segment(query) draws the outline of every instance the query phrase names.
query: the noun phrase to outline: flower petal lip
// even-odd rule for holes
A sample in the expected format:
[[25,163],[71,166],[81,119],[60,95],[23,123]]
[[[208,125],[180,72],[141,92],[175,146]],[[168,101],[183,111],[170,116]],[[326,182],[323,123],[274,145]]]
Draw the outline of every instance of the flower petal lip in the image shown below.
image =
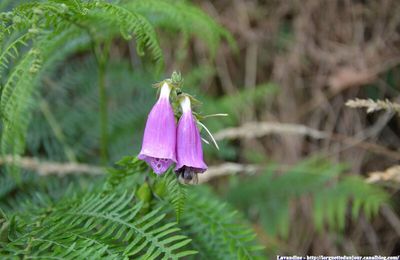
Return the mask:
[[177,153],[177,164],[175,168],[175,172],[180,172],[185,168],[189,167],[197,173],[202,173],[207,170],[207,166],[204,161],[203,157],[203,153],[200,133],[195,119],[192,113],[190,105],[190,101],[189,97],[185,97],[181,102],[182,111],[182,115],[178,123],[177,134],[176,155]]
[[169,101],[170,87],[166,82],[161,88],[160,96],[157,102],[149,113],[144,132],[142,148],[138,158],[145,161],[150,166],[151,166],[156,174],[162,174],[174,163],[176,163],[176,123],[174,113],[171,105]]

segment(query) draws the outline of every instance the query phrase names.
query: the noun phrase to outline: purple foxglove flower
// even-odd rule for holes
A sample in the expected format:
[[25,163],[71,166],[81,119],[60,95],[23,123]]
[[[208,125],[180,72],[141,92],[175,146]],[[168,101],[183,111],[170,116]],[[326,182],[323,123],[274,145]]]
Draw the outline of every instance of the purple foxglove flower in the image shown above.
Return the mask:
[[175,170],[178,173],[182,173],[184,177],[188,177],[191,178],[191,173],[202,173],[207,170],[207,165],[204,163],[202,146],[201,139],[198,127],[195,119],[192,113],[190,100],[187,96],[183,98],[181,103],[182,111],[182,115],[178,123],[177,134],[177,144],[176,148],[177,156],[177,164]]
[[176,160],[176,123],[172,107],[169,101],[169,97],[171,89],[167,83],[164,83],[161,89],[160,97],[148,116],[144,133],[142,148],[138,158],[145,161],[153,169],[156,174],[163,174]]

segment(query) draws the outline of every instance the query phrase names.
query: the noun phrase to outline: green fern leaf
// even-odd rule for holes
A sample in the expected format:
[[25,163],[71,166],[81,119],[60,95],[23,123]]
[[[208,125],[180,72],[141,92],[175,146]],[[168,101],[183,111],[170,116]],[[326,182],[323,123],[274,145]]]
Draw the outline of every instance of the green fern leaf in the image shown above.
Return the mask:
[[168,201],[172,204],[175,210],[176,218],[178,222],[179,222],[182,215],[184,211],[185,205],[187,198],[187,188],[178,181],[178,179],[172,170],[170,170],[163,176],[166,180],[167,193],[167,197]]
[[189,193],[185,211],[183,212],[180,224],[183,230],[187,230],[190,237],[193,238],[193,247],[197,249],[202,257],[206,259],[261,259],[260,251],[261,247],[257,246],[254,240],[255,236],[254,231],[245,224],[244,220],[239,217],[237,212],[233,210],[227,205],[222,203],[205,188],[193,188]]
[[125,194],[119,195],[115,194],[106,197],[99,195],[91,195],[71,201],[62,201],[48,213],[38,218],[34,218],[33,222],[20,225],[24,233],[7,244],[4,251],[17,256],[36,257],[54,257],[68,259],[84,256],[84,258],[97,259],[103,257],[114,259],[118,259],[130,257],[152,259],[159,257],[166,259],[177,259],[183,255],[189,255],[196,252],[189,250],[182,250],[191,240],[185,236],[177,234],[179,230],[174,222],[168,223],[163,222],[165,216],[160,209],[153,210],[143,216],[141,212],[142,204],[134,202],[133,196]]

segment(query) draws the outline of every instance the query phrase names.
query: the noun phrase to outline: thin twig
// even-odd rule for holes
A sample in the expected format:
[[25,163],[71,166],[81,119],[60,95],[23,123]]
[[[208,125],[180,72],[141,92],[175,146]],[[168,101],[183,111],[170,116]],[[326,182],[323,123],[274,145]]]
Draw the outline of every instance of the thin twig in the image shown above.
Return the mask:
[[[72,162],[63,163],[43,161],[33,157],[15,157],[8,155],[9,156],[0,157],[0,165],[15,165],[27,170],[30,170],[36,172],[41,176],[55,175],[61,176],[73,174],[81,174],[100,175],[105,174],[105,168],[92,165]],[[224,176],[239,174],[254,175],[266,168],[262,165],[248,164],[243,164],[227,162],[216,166],[212,166],[203,174],[199,174],[198,179],[199,184],[208,182],[213,179]],[[366,180],[369,183],[374,183],[382,181],[393,181],[400,182],[400,166],[394,166],[382,172],[372,172]],[[277,170],[278,172],[290,169],[290,166],[281,166]]]
[[20,157],[8,155],[9,156],[0,157],[0,165],[8,164],[11,165],[15,165],[27,170],[31,170],[36,172],[40,175],[44,176],[53,174],[58,175],[78,174],[85,173],[93,175],[97,175],[104,174],[105,169],[100,167],[91,165],[71,162],[67,163],[49,162],[41,161],[36,158],[28,157]]
[[263,168],[257,165],[248,165],[236,163],[223,163],[217,166],[212,166],[203,174],[199,174],[198,179],[198,183],[204,183],[209,181],[212,179],[223,176],[241,173],[249,174],[250,175],[254,174],[258,172]]
[[359,138],[347,136],[341,134],[329,133],[298,124],[292,124],[273,122],[250,122],[238,127],[228,128],[216,133],[214,137],[217,141],[224,139],[241,139],[256,138],[274,134],[282,135],[283,134],[307,136],[316,139],[329,139],[340,142],[345,143],[350,145],[346,149],[354,146],[369,150],[374,153],[383,155],[396,160],[400,160],[400,153],[386,148],[380,145],[364,141]]
[[[9,156],[0,157],[0,165],[5,165],[5,164],[18,166],[24,169],[33,171],[43,176],[54,175],[62,176],[72,174],[81,174],[83,173],[93,175],[101,175],[105,173],[105,169],[104,168],[92,165],[77,163],[63,163],[43,161],[33,157],[15,157],[8,155]],[[240,173],[250,174],[254,174],[260,171],[262,167],[255,165],[247,165],[235,163],[224,163],[217,166],[211,166],[205,174],[199,174],[199,183],[205,183],[217,177]]]
[[328,135],[323,132],[303,125],[295,124],[290,124],[274,122],[250,122],[242,125],[242,126],[230,128],[225,129],[215,134],[214,136],[216,140],[229,139],[246,138],[244,139],[255,138],[265,136],[271,134],[294,134],[298,135],[309,136],[313,138],[318,139],[326,138]]

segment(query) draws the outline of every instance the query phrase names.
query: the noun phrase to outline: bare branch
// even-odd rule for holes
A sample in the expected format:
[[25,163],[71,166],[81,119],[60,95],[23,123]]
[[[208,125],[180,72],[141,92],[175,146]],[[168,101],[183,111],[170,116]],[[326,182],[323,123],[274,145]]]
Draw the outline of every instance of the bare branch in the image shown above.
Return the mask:
[[265,136],[271,134],[291,134],[307,136],[317,139],[327,138],[329,136],[323,132],[303,125],[297,124],[292,124],[272,122],[250,122],[242,125],[242,126],[224,129],[214,135],[216,140],[229,139],[244,138],[248,139],[251,138],[255,138]]
[[254,165],[247,165],[235,163],[224,163],[217,166],[213,166],[208,169],[204,174],[199,174],[198,177],[198,182],[200,183],[204,183],[209,181],[212,179],[223,176],[236,174],[241,173],[243,173],[251,175],[256,173],[262,169],[260,166]]
[[[24,169],[33,171],[43,176],[54,175],[64,176],[70,174],[80,174],[84,173],[94,175],[101,175],[105,173],[105,169],[100,167],[86,164],[74,163],[62,163],[45,161],[41,161],[36,158],[28,157],[14,157],[10,156],[0,157],[0,165],[15,165]],[[260,166],[253,165],[246,165],[235,163],[224,163],[217,166],[211,166],[205,174],[199,174],[199,183],[204,183],[209,181],[214,178],[238,173],[253,174],[261,170]]]
[[15,165],[25,169],[34,171],[42,175],[51,175],[53,174],[61,176],[71,174],[78,174],[85,173],[93,175],[97,175],[104,174],[105,171],[104,168],[99,167],[86,164],[76,163],[65,163],[49,162],[41,161],[35,158],[27,157],[21,157],[15,156],[16,157],[10,156],[0,157],[0,165],[8,164],[9,165]]
[[396,151],[388,149],[386,147],[373,143],[367,142],[359,138],[347,136],[335,133],[330,133],[311,128],[304,125],[273,122],[250,122],[242,125],[242,126],[224,129],[216,133],[214,136],[216,140],[229,139],[246,139],[262,137],[267,135],[274,134],[282,135],[283,134],[299,135],[306,136],[316,139],[330,139],[349,144],[349,145],[346,149],[356,146],[370,151],[371,152],[387,156],[396,160],[400,160],[400,153]]

